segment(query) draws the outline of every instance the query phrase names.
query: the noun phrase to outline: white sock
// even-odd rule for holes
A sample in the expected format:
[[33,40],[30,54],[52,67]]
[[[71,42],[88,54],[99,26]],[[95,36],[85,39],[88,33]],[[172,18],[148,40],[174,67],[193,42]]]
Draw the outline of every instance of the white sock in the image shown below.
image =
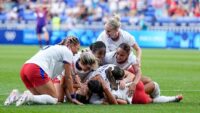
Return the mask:
[[159,97],[160,95],[160,88],[157,82],[154,82],[155,87],[153,92],[152,92],[150,96],[153,98]]
[[161,103],[174,102],[177,100],[176,97],[177,96],[159,96],[153,99],[153,103]]
[[43,94],[45,95],[33,95],[31,99],[29,100],[34,103],[45,104],[56,104],[58,101],[58,99],[53,97],[49,95]]

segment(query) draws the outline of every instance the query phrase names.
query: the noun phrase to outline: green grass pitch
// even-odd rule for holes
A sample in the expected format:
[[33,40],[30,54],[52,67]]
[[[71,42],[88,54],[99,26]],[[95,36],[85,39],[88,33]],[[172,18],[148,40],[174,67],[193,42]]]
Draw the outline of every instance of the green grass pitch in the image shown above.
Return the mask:
[[196,50],[170,49],[143,49],[142,62],[142,69],[143,75],[149,76],[160,84],[161,90],[161,95],[170,95],[183,94],[184,100],[179,103],[152,104],[144,105],[86,105],[80,106],[71,104],[51,105],[25,105],[18,107],[14,105],[8,106],[3,106],[3,104],[10,91],[14,88],[16,88],[22,91],[26,89],[20,79],[19,74],[22,64],[39,50],[38,46],[26,46],[0,45],[0,113],[108,113],[146,113],[200,113],[200,51]]

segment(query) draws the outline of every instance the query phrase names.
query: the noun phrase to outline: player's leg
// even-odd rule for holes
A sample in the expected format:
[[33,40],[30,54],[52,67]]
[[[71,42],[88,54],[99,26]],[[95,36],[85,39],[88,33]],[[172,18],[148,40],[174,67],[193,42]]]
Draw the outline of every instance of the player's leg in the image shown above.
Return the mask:
[[64,90],[61,86],[60,81],[58,78],[56,78],[52,80],[54,84],[56,91],[56,92],[58,96],[58,102],[64,102]]
[[26,64],[25,70],[24,72],[27,79],[26,80],[22,79],[24,78],[21,74],[21,78],[27,88],[31,92],[25,91],[23,94],[17,102],[16,105],[19,106],[25,103],[32,102],[42,104],[56,104],[57,102],[57,96],[55,88],[51,80],[45,72],[38,66],[34,64]]
[[153,82],[155,87],[154,88],[153,93],[152,91],[151,96],[153,99],[153,103],[159,103],[174,102],[180,102],[183,98],[183,96],[182,95],[172,96],[160,96],[160,88],[158,84],[159,83]]
[[182,95],[179,95],[175,96],[159,96],[153,99],[153,103],[161,103],[174,102],[180,102],[183,98],[183,96]]
[[[26,103],[33,102],[31,103],[44,104],[56,104],[57,102],[57,98],[51,95],[56,95],[56,92],[53,85],[52,81],[49,81],[49,82],[41,86],[34,88],[38,93],[39,91],[40,95],[36,95],[32,94],[32,92],[27,91],[26,90],[23,94],[18,101],[17,100],[16,106],[19,106]],[[31,91],[32,87],[30,90]]]
[[146,76],[142,76],[141,79],[141,80],[143,83],[145,85],[153,80],[150,79],[152,78],[150,78]]
[[44,26],[43,25],[42,30],[44,34],[44,36],[46,43],[46,45],[49,45],[49,34],[46,27]]
[[147,104],[152,102],[152,100],[149,95],[145,93],[144,88],[144,86],[142,82],[140,81],[137,85],[135,91],[133,95],[132,104]]
[[41,49],[42,47],[42,39],[41,35],[43,34],[37,34],[38,39],[38,43],[40,47]]
[[156,98],[156,97],[160,96],[160,92],[161,94],[159,84],[156,82],[152,82],[154,87],[150,94],[150,95],[152,98]]
[[[13,89],[9,95],[4,103],[4,105],[9,105],[15,102],[19,99],[21,95],[19,91],[17,89]],[[33,87],[29,82],[25,74],[25,70],[27,66],[27,64],[23,65],[20,72],[21,78],[24,83],[26,87]]]
[[151,95],[151,94],[154,90],[155,86],[153,82],[153,81],[150,82],[145,84],[144,87],[146,93],[150,95]]
[[[142,75],[141,78],[142,83],[143,81],[145,91],[147,94],[151,94],[152,90],[154,89],[154,85],[151,79],[148,77]],[[127,70],[128,71],[134,74],[136,73],[134,66],[131,65]]]
[[43,34],[42,27],[41,26],[37,26],[36,30],[38,41],[38,45],[39,43],[40,48],[42,48],[42,32]]

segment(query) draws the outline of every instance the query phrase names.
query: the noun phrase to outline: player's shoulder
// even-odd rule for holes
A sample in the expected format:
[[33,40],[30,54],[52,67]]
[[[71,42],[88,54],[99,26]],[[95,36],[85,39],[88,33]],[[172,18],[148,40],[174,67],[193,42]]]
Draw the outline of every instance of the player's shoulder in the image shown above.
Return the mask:
[[101,41],[105,39],[107,35],[106,34],[105,30],[103,31],[99,34],[99,35],[97,39],[97,41]]
[[122,29],[119,29],[120,33],[121,33],[122,37],[126,38],[130,38],[134,36],[129,33],[129,32]]
[[68,54],[73,55],[72,51],[67,47],[63,45],[55,45],[53,46],[55,50],[55,52],[62,52],[63,54],[67,53]]

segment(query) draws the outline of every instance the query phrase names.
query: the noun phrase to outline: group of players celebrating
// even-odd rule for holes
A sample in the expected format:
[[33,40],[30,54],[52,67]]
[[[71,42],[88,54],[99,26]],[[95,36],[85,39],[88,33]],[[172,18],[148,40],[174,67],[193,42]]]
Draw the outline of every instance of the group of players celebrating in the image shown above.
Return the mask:
[[16,102],[16,106],[35,103],[36,104],[54,104],[68,102],[78,104],[141,104],[156,103],[175,102],[179,102],[183,99],[183,95],[169,96],[160,96],[160,89],[158,83],[143,75],[141,71],[141,59],[142,53],[141,49],[136,42],[133,36],[120,28],[120,21],[119,17],[115,15],[109,19],[105,24],[105,29],[99,36],[95,42],[87,49],[80,51],[79,52],[80,44],[77,38],[73,36],[69,36],[56,45],[45,47],[27,61],[25,63],[22,67],[20,74],[21,79],[28,90],[23,92],[22,94],[16,89],[13,90],[7,98],[4,105],[10,105]]

